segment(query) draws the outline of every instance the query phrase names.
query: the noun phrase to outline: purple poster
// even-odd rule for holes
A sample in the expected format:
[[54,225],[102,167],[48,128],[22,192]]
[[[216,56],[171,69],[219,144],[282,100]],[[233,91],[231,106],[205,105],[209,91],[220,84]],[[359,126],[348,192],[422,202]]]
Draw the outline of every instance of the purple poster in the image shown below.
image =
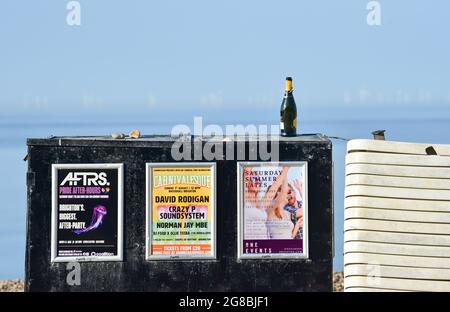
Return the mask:
[[59,165],[53,165],[53,172],[52,247],[52,261],[60,262],[73,261],[103,261],[120,260],[122,256],[122,165],[110,164],[99,165],[89,164]]
[[279,257],[307,257],[307,179],[307,162],[281,162],[279,163],[245,163],[240,165],[240,215],[240,257],[246,258],[270,256]]

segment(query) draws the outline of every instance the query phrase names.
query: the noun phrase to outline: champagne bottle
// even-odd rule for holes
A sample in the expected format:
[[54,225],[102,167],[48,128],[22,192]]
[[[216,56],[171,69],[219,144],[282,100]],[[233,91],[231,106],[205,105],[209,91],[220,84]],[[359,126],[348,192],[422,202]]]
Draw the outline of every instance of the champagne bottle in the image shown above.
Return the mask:
[[286,77],[286,83],[285,94],[281,105],[280,114],[280,128],[282,136],[296,136],[297,120],[297,110],[294,98],[292,92],[293,92],[292,81],[292,77]]

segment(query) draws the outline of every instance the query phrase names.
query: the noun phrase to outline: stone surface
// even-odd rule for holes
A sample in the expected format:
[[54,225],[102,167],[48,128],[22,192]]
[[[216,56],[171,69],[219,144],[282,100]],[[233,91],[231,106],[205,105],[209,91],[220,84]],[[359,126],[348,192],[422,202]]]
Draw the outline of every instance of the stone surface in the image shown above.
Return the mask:
[[22,280],[0,280],[0,292],[23,292],[24,290],[24,281]]
[[125,135],[122,133],[114,133],[110,136],[114,139],[121,139],[125,138]]
[[343,272],[335,272],[333,275],[333,291],[336,292],[343,292],[344,290],[344,277]]
[[130,138],[135,139],[139,138],[140,136],[141,135],[139,130],[132,130],[129,135]]

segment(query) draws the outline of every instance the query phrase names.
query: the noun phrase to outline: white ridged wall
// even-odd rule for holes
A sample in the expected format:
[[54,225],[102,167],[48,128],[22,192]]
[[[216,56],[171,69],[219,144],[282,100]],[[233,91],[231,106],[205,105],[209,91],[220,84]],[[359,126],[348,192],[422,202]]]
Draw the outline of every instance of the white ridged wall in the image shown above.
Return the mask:
[[[351,140],[347,147],[345,187],[344,256],[344,283],[345,291],[450,291],[450,145],[419,144],[398,142],[367,140]],[[438,155],[427,155],[426,150],[429,145],[433,147]]]

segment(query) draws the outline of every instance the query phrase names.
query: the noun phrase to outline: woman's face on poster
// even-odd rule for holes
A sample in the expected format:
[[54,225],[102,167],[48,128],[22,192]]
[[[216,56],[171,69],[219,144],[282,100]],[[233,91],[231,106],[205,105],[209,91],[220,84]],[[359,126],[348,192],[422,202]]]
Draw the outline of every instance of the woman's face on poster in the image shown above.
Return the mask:
[[294,205],[296,202],[296,195],[295,191],[292,186],[289,185],[289,188],[287,194],[287,200],[289,205]]
[[[286,200],[289,205],[294,205],[296,202],[296,195],[295,191],[291,185],[289,183],[288,188],[286,195]],[[278,196],[281,196],[282,188],[283,187],[279,187],[276,194],[274,198],[278,198]]]

